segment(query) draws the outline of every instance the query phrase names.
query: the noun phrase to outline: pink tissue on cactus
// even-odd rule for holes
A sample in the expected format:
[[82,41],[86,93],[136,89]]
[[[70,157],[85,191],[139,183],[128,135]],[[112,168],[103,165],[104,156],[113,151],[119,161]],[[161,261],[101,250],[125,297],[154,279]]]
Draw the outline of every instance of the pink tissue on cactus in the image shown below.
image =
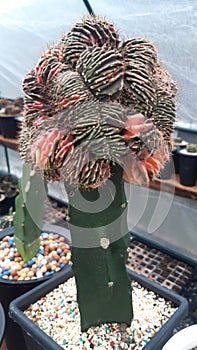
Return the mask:
[[124,136],[125,141],[127,141],[137,136],[142,132],[145,132],[149,130],[153,127],[153,123],[149,121],[147,124],[145,117],[141,114],[134,114],[136,115],[129,116],[126,122]]

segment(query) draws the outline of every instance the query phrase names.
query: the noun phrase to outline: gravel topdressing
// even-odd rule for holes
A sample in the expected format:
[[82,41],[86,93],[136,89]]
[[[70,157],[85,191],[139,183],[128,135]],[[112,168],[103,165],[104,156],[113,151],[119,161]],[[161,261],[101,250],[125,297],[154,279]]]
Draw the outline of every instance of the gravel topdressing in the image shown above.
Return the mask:
[[70,258],[70,247],[66,242],[64,237],[57,234],[42,232],[40,238],[40,248],[36,256],[27,262],[23,261],[15,246],[14,240],[13,236],[5,236],[0,242],[0,278],[10,280],[16,280],[20,281],[29,280],[46,277],[62,269],[69,262]]
[[42,330],[48,335],[64,349],[75,350],[99,349],[102,350],[109,349],[118,350],[122,349],[139,350],[143,348],[167,320],[173,315],[177,308],[170,302],[143,287],[135,281],[132,282],[133,292],[133,298],[134,318],[130,327],[114,323],[89,328],[87,332],[80,332],[80,315],[76,298],[76,286],[74,276],[67,281],[30,306],[24,313],[29,318]]

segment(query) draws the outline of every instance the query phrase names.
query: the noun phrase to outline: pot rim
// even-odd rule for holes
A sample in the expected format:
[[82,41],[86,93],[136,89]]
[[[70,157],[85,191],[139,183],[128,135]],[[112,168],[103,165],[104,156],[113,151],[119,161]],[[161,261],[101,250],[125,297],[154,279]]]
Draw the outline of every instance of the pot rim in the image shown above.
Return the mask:
[[187,148],[183,149],[181,149],[177,152],[180,154],[185,156],[189,156],[196,157],[197,156],[197,152],[189,152],[185,149]]

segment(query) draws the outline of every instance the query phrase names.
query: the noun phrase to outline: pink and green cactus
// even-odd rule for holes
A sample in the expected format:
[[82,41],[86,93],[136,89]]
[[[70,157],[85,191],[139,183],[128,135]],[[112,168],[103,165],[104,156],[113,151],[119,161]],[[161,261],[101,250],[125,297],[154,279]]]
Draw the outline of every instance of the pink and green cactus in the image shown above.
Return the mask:
[[129,231],[127,225],[127,202],[124,186],[125,181],[139,185],[148,185],[150,178],[157,176],[170,156],[170,139],[175,119],[175,106],[176,86],[160,62],[154,44],[143,38],[133,38],[122,42],[114,25],[98,17],[87,16],[73,26],[68,35],[63,35],[58,43],[49,47],[40,58],[35,68],[31,69],[24,79],[24,119],[20,142],[20,153],[25,162],[33,165],[36,171],[47,181],[63,181],[68,194],[69,202],[68,222],[72,239],[72,262],[77,288],[82,330],[86,330],[89,326],[109,322],[114,322],[130,324],[132,317],[131,285],[126,268],[127,251],[129,244]]

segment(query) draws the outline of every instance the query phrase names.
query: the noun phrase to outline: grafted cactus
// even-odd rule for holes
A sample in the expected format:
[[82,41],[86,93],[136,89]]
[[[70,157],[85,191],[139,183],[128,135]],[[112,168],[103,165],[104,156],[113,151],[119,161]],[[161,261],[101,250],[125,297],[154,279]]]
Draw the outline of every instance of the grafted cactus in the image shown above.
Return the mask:
[[124,181],[140,185],[148,185],[149,179],[159,174],[170,154],[169,143],[175,117],[175,104],[176,86],[159,61],[156,49],[151,42],[143,38],[135,38],[122,42],[114,26],[101,18],[89,16],[74,25],[68,34],[63,36],[57,44],[52,46],[42,55],[34,69],[30,70],[24,80],[25,104],[24,103],[25,116],[20,145],[21,157],[28,163],[32,163],[45,180],[64,181],[68,193],[69,203],[69,212],[68,219],[72,240],[72,254],[73,270],[76,278],[78,299],[81,316],[81,327],[83,331],[91,325],[96,325],[106,321],[130,324],[132,317],[131,285],[126,270],[127,249],[129,245],[129,236],[126,217],[127,213],[127,202],[124,190]]
[[46,190],[42,180],[35,171],[31,171],[28,165],[24,164],[23,166],[22,177],[19,183],[19,194],[16,198],[15,203],[15,211],[13,220],[15,231],[14,239],[16,247],[25,262],[35,256],[40,247],[40,235],[43,224],[44,208],[44,202],[45,194]]

